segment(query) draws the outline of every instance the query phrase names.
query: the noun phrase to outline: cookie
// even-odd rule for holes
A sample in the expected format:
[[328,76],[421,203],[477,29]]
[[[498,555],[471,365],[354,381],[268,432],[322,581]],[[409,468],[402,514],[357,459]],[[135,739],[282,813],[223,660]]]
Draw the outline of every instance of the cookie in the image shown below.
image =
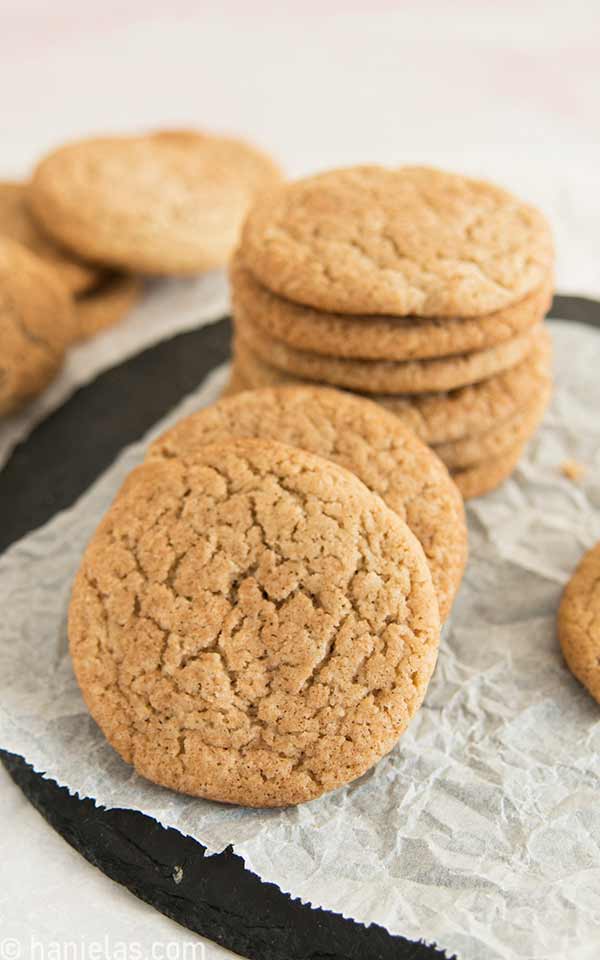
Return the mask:
[[366,360],[326,357],[293,348],[264,334],[243,315],[234,317],[236,334],[260,357],[270,365],[302,378],[369,393],[420,393],[451,390],[483,380],[518,364],[531,350],[540,326],[508,341],[482,351],[444,358],[406,361]]
[[78,329],[78,338],[84,339],[93,336],[103,330],[120,322],[142,295],[143,285],[139,278],[120,275],[112,275],[101,284],[83,296],[76,298],[75,305],[75,312]]
[[[551,337],[547,328],[543,326],[536,336],[534,347],[526,358],[513,368],[477,383],[448,392],[407,395],[372,394],[371,398],[397,416],[425,442],[433,445],[458,440],[470,435],[476,435],[492,430],[499,421],[508,419],[530,402],[549,379],[551,370]],[[255,388],[292,383],[299,385],[308,382],[267,365],[243,343],[236,339],[234,346],[234,375],[239,388]]]
[[168,131],[161,134],[82,140],[59,148],[42,160],[34,173],[29,191],[29,205],[44,229],[61,244],[92,261],[132,272],[181,275],[190,274],[224,265],[236,243],[241,223],[256,193],[280,178],[278,170],[268,157],[244,142],[187,131]]
[[551,395],[551,382],[549,379],[531,403],[508,419],[497,424],[495,428],[485,433],[440,445],[433,446],[433,450],[449,469],[461,469],[483,461],[496,460],[520,443],[524,443],[534,434],[542,420]]
[[326,388],[283,387],[243,393],[203,409],[184,419],[153,443],[149,455],[168,457],[186,455],[207,444],[220,443],[232,436],[276,440],[331,460],[354,473],[370,489],[379,495],[407,523],[422,545],[429,562],[442,620],[446,620],[461,581],[467,558],[467,535],[462,501],[446,470],[427,447],[423,444],[391,414],[367,400]]
[[600,542],[584,555],[564,591],[558,613],[558,632],[559,640],[566,663],[572,673],[588,691],[596,701],[600,703]]
[[27,191],[26,184],[9,181],[0,182],[0,235],[19,242],[55,270],[60,280],[69,292],[77,294],[87,290],[99,282],[100,274],[98,269],[73,258],[42,232],[29,212],[26,201]]
[[232,262],[230,269],[233,313],[259,329],[262,333],[297,349],[325,356],[361,359],[383,359],[400,361],[450,356],[485,349],[511,339],[539,323],[552,302],[552,282],[550,278],[539,288],[514,304],[494,313],[472,318],[442,317],[427,319],[408,317],[351,316],[324,312],[289,301],[272,293],[258,282],[244,265],[238,251]]
[[279,806],[304,802],[357,778],[392,749],[422,701],[435,664],[440,631],[436,600],[422,547],[403,521],[352,474],[321,458],[280,444],[246,439],[200,448],[190,457],[150,460],[133,471],[89,544],[75,582],[69,614],[70,648],[76,675],[90,712],[118,753],[144,777],[178,791],[215,800],[253,806]]
[[447,316],[474,317],[506,308],[542,286],[552,269],[553,249],[550,227],[540,212],[492,184],[425,167],[388,168],[365,166],[327,172],[269,190],[255,203],[245,223],[241,243],[243,261],[261,283],[279,295],[317,309],[342,313],[432,317]]
[[44,388],[54,377],[63,361],[65,349],[74,338],[74,324],[71,298],[60,282],[53,269],[16,242],[0,237],[0,416],[12,412]]
[[511,476],[523,455],[526,443],[519,443],[496,459],[487,460],[470,466],[464,469],[451,472],[451,476],[465,500],[473,499],[491,492],[498,488]]

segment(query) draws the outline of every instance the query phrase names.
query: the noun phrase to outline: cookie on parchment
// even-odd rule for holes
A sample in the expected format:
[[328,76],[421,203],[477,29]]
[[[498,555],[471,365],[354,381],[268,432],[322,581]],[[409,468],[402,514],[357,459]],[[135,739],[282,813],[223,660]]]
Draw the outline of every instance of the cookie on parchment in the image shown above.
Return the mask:
[[75,672],[89,710],[117,752],[146,778],[184,793],[250,806],[278,806],[305,802],[360,776],[393,748],[421,703],[435,665],[439,636],[437,604],[426,559],[418,542],[404,522],[352,474],[319,457],[279,444],[246,439],[197,449],[189,458],[150,459],[131,473],[88,546],[74,586],[69,615],[69,641]]
[[558,613],[558,636],[565,660],[570,670],[589,692],[596,701],[600,703],[600,542],[584,555],[564,591]]
[[252,208],[243,228],[241,247],[244,262],[258,280],[275,293],[316,309],[351,314],[382,314],[431,317],[447,316],[474,317],[508,307],[542,286],[552,269],[553,247],[549,225],[541,213],[493,184],[429,168],[408,166],[392,170],[372,165],[331,171],[280,186],[265,193]]
[[[408,395],[373,394],[370,398],[396,415],[425,442],[433,445],[446,443],[493,430],[497,423],[514,415],[533,400],[539,391],[544,389],[551,376],[552,357],[550,332],[543,325],[536,335],[533,349],[520,363],[504,372],[474,384],[446,392]],[[292,383],[305,386],[307,381],[276,369],[265,363],[244,343],[236,338],[234,345],[233,387],[239,390]]]
[[276,440],[321,456],[351,471],[405,520],[422,545],[429,563],[443,621],[447,618],[462,578],[467,558],[467,533],[462,500],[444,467],[430,450],[391,414],[367,400],[331,389],[314,387],[283,387],[247,392],[205,408],[183,419],[154,442],[148,456],[177,457],[187,455],[208,444],[222,442],[232,436]]
[[502,343],[484,350],[450,357],[419,360],[397,361],[326,357],[293,348],[266,335],[243,315],[235,317],[236,335],[267,363],[297,377],[373,394],[382,393],[416,394],[451,390],[483,380],[518,364],[532,349],[540,326]]
[[504,452],[500,457],[473,464],[463,469],[451,471],[451,476],[465,500],[473,499],[491,492],[496,489],[509,478],[517,466],[523,455],[526,444],[521,442],[509,450]]
[[53,268],[68,291],[74,294],[82,293],[98,283],[100,276],[98,268],[73,258],[70,254],[60,248],[38,227],[27,206],[27,185],[23,183],[3,180],[0,184],[0,235],[20,243]]
[[514,338],[539,323],[551,304],[553,286],[551,277],[547,278],[542,286],[515,303],[496,312],[471,318],[445,317],[426,319],[417,317],[355,316],[324,312],[295,303],[273,293],[255,279],[245,266],[238,250],[230,267],[233,314],[243,322],[244,318],[263,333],[296,349],[339,358],[406,360],[442,357],[482,350]]
[[86,339],[120,322],[142,296],[143,282],[139,278],[123,275],[110,275],[105,281],[82,296],[75,298],[75,316],[78,329],[78,339]]
[[279,180],[279,171],[269,157],[244,142],[188,131],[167,131],[157,134],[90,139],[68,144],[47,155],[35,170],[29,190],[30,209],[46,231],[67,248],[92,261],[122,270],[150,274],[188,275],[225,264],[235,246],[242,221],[257,192]]
[[0,236],[0,416],[12,412],[44,388],[54,377],[63,361],[65,349],[74,339],[75,329],[71,298],[61,283],[53,269],[21,245]]

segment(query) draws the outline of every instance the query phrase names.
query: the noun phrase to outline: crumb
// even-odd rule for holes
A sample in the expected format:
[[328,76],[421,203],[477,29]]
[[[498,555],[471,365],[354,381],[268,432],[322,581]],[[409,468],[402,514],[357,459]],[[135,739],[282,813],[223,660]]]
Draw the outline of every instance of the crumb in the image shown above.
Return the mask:
[[580,482],[585,474],[587,469],[585,465],[573,459],[567,459],[562,462],[560,466],[561,473],[568,479],[576,483]]
[[175,883],[176,884],[180,884],[183,878],[184,873],[183,869],[180,865],[176,865],[173,870],[172,877]]

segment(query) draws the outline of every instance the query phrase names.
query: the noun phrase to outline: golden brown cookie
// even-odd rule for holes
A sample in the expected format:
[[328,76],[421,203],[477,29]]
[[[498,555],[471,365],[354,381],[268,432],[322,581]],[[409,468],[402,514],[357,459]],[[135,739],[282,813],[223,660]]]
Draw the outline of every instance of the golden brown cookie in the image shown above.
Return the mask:
[[[547,327],[542,326],[530,353],[517,366],[478,383],[447,392],[407,395],[374,394],[370,398],[395,414],[427,444],[440,444],[491,431],[499,421],[508,419],[529,403],[548,381],[551,374],[551,338]],[[234,374],[238,389],[280,385],[284,383],[304,384],[308,382],[267,365],[243,343],[236,339],[234,346]]]
[[199,448],[192,456],[149,460],[131,474],[88,546],[75,582],[69,615],[69,639],[75,673],[90,711],[117,752],[146,778],[184,793],[250,806],[277,806],[304,802],[357,778],[391,750],[421,704],[435,664],[440,628],[435,595],[423,550],[404,522],[353,475],[326,460],[283,445],[252,439]]
[[495,490],[510,477],[521,459],[527,443],[519,443],[498,458],[480,462],[463,469],[451,472],[452,477],[464,499],[467,500],[482,496]]
[[73,294],[81,293],[96,284],[100,278],[100,271],[95,267],[77,260],[58,246],[43,233],[29,212],[26,201],[27,185],[19,182],[3,181],[0,185],[0,235],[21,243],[42,260],[54,268],[66,289]]
[[84,339],[93,336],[103,330],[120,322],[142,295],[143,283],[139,278],[121,275],[111,275],[101,284],[94,288],[85,295],[76,298],[75,305],[76,320],[78,328],[78,339]]
[[370,401],[327,388],[283,387],[243,393],[203,409],[184,419],[153,443],[149,456],[184,456],[207,444],[220,443],[232,436],[276,440],[321,456],[350,470],[405,520],[422,545],[429,562],[443,621],[448,616],[463,575],[467,557],[467,534],[462,500],[443,465],[398,419]]
[[488,349],[446,358],[407,361],[367,360],[326,357],[293,348],[264,334],[242,314],[234,317],[236,334],[265,362],[297,377],[373,394],[382,393],[396,393],[417,394],[435,391],[447,391],[478,382],[517,365],[532,349],[541,326]]
[[239,251],[233,259],[230,269],[233,312],[268,336],[285,343],[290,347],[324,356],[361,359],[383,359],[400,361],[448,356],[487,349],[523,333],[540,322],[552,302],[552,282],[550,278],[539,288],[512,305],[496,312],[472,318],[442,317],[429,319],[409,317],[353,316],[323,312],[300,305],[272,293],[255,279],[243,263]]
[[393,316],[478,316],[508,307],[541,286],[552,270],[553,250],[550,228],[541,213],[494,185],[426,167],[387,168],[366,166],[331,171],[271,189],[255,203],[243,228],[241,250],[246,265],[263,285],[287,299],[323,310],[352,314],[389,314]]
[[0,237],[0,415],[4,415],[18,408],[48,384],[61,366],[66,348],[74,337],[74,325],[71,299],[52,268],[16,242]]
[[168,131],[154,135],[117,137],[84,140],[61,147],[42,160],[35,171],[29,191],[30,208],[45,230],[64,246],[93,261],[124,270],[149,274],[192,274],[225,264],[236,243],[241,223],[256,193],[279,179],[279,171],[267,156],[244,142],[186,131]]
[[496,460],[519,444],[523,444],[534,434],[542,420],[551,395],[551,382],[548,381],[529,404],[507,420],[499,422],[491,431],[444,444],[433,446],[433,450],[449,469],[455,470],[465,468],[483,461]]
[[584,555],[564,591],[558,613],[558,636],[565,660],[571,672],[584,686],[596,701],[600,703],[600,542]]

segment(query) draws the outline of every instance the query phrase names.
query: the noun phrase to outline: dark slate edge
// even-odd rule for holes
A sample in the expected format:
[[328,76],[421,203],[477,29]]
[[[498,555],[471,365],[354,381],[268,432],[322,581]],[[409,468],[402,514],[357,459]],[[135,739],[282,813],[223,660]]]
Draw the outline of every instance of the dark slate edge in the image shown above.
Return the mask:
[[166,829],[151,818],[134,811],[100,809],[90,800],[71,796],[67,790],[35,773],[20,757],[0,751],[0,758],[13,779],[50,825],[95,866],[161,912],[191,930],[245,956],[265,960],[403,960],[447,960],[443,951],[390,934],[377,924],[367,927],[329,912],[302,904],[245,869],[242,860],[229,848],[221,854],[208,858],[202,845],[172,829]]
[[[22,758],[0,751],[0,758],[9,773],[37,809],[68,842],[106,874],[179,923],[241,954],[266,960],[369,960],[425,960],[447,956],[438,949],[390,935],[380,926],[365,927],[335,914],[303,905],[244,869],[243,861],[229,849],[217,857],[205,857],[205,847],[135,811],[103,810],[90,800],[71,797],[67,791],[34,772]],[[0,551],[71,504],[116,457],[123,447],[139,438],[229,355],[230,321],[226,319],[160,343],[106,372],[78,392],[53,415],[40,424],[0,473]],[[600,302],[574,297],[556,297],[549,315],[600,326]],[[174,866],[183,866],[183,878],[178,885],[173,880]]]

